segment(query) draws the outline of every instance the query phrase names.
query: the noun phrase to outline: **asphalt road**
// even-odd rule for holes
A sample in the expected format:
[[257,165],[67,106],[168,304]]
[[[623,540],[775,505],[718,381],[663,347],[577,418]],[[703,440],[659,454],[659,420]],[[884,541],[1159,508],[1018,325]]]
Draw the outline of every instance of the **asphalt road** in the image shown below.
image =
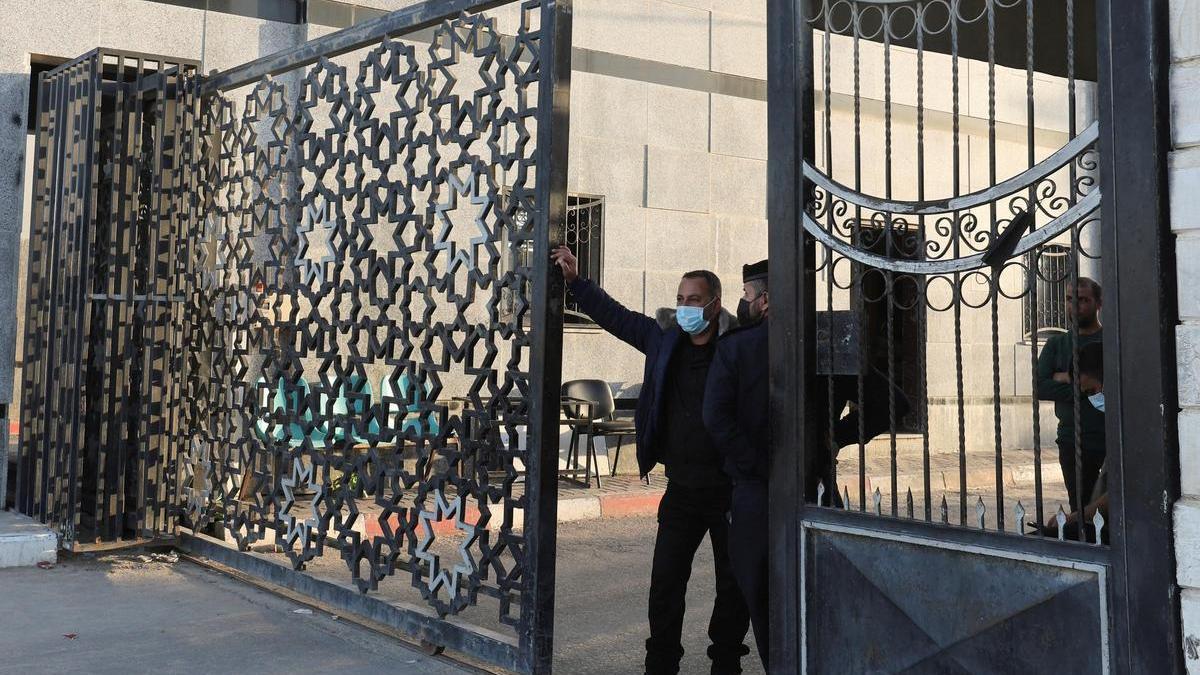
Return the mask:
[[[51,569],[0,569],[0,654],[5,654],[0,672],[179,673],[237,672],[288,673],[316,670],[327,672],[463,673],[445,659],[432,659],[402,643],[184,561],[141,560],[136,553],[98,559],[71,559]],[[571,675],[641,673],[648,627],[646,612],[655,523],[654,518],[610,518],[561,524],[558,539],[555,644],[555,672]],[[705,539],[697,555],[689,591],[681,674],[708,673],[706,629],[714,595],[711,546]],[[345,579],[345,564],[332,555],[312,564],[313,573],[328,566],[331,577]],[[386,588],[398,599],[416,600],[408,580],[395,578]],[[746,673],[763,673],[755,654],[742,662]],[[474,617],[494,617],[494,607],[480,607]]]
[[[607,518],[560,525],[558,537],[555,638],[555,671],[572,675],[641,673],[644,655],[644,641],[648,634],[647,603],[653,544],[656,525],[654,518]],[[686,675],[709,673],[709,662],[705,652],[708,646],[707,627],[715,593],[711,545],[706,538],[699,550],[689,586],[683,645],[685,650],[680,672]],[[763,673],[755,652],[742,660],[745,673]],[[750,633],[745,641],[753,653],[753,637]]]

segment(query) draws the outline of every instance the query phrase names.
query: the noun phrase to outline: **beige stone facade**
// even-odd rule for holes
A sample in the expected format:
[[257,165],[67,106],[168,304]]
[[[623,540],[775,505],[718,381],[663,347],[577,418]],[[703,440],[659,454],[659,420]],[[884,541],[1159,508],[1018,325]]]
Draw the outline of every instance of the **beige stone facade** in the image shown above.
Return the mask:
[[1191,0],[1170,0],[1172,58],[1170,84],[1173,151],[1169,169],[1172,227],[1177,236],[1175,244],[1178,281],[1179,324],[1176,329],[1177,361],[1178,365],[1180,481],[1182,498],[1174,506],[1176,542],[1177,581],[1181,588],[1184,657],[1189,673],[1200,673],[1200,557],[1200,296],[1196,292],[1200,263],[1200,223],[1195,215],[1200,212],[1200,4]]

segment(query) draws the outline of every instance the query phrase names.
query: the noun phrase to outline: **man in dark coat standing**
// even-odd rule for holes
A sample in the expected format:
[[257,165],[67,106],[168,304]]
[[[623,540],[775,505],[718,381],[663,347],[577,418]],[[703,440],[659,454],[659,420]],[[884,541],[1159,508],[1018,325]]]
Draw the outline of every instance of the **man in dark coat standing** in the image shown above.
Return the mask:
[[664,328],[655,319],[623,307],[594,283],[578,276],[577,260],[568,247],[558,247],[552,254],[580,308],[605,330],[646,355],[644,377],[635,415],[638,465],[643,478],[659,463],[663,463],[669,484],[660,504],[650,583],[649,613],[650,638],[646,640],[646,673],[676,674],[684,651],[681,642],[687,585],[696,551],[707,533],[713,549],[716,578],[716,598],[708,629],[712,674],[741,673],[740,658],[749,652],[743,641],[749,627],[749,616],[729,563],[727,513],[730,507],[731,485],[722,469],[720,456],[702,421],[703,396],[720,329],[723,319],[720,282],[714,273],[702,270],[684,274],[677,291],[675,323]]
[[[731,502],[730,547],[732,568],[748,605],[760,657],[766,667],[769,653],[768,526],[769,427],[768,264],[765,260],[743,267],[743,295],[738,308],[739,327],[721,338],[711,367],[705,393],[704,422],[724,459],[724,467],[734,484]],[[888,393],[895,397],[896,418],[905,415],[910,407],[902,392],[881,372],[868,366],[864,370],[864,399],[843,417],[840,412],[850,403],[858,404],[858,375],[821,375],[808,390],[818,395],[813,408],[821,428],[818,437],[825,440],[805,453],[806,497],[809,502],[817,500],[819,484],[825,484],[829,505],[840,506],[842,502],[832,481],[836,449],[858,442],[865,443],[890,427]],[[840,415],[830,429],[827,404]],[[859,414],[863,415],[861,440]]]
[[724,465],[734,484],[731,503],[730,544],[731,564],[749,610],[759,654],[765,669],[768,662],[769,615],[768,556],[769,386],[767,260],[743,267],[743,295],[738,308],[739,328],[725,335],[719,345],[706,387],[704,421],[724,458]]

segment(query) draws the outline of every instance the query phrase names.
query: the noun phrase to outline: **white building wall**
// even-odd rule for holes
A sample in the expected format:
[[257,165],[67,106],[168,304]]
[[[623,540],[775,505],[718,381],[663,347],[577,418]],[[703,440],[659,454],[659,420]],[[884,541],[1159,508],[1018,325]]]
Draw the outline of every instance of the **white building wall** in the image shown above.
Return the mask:
[[1200,178],[1200,3],[1196,0],[1170,0],[1171,55],[1172,59],[1170,82],[1173,150],[1169,170],[1172,227],[1177,236],[1176,247],[1179,323],[1176,329],[1179,403],[1182,409],[1178,425],[1182,498],[1175,505],[1177,580],[1181,589],[1184,658],[1189,673],[1200,674],[1200,294],[1196,293],[1200,269]]
[[[601,284],[610,294],[631,309],[653,315],[659,307],[673,306],[680,274],[693,269],[712,269],[723,279],[726,307],[735,310],[741,287],[741,265],[766,257],[766,100],[725,95],[699,87],[668,86],[643,73],[628,77],[586,72],[577,64],[572,81],[569,191],[605,197],[604,248]],[[765,3],[760,0],[713,1],[709,0],[575,0],[574,43],[575,48],[647,60],[668,68],[670,79],[686,79],[689,70],[763,80],[766,73]],[[642,355],[596,328],[569,328],[564,344],[564,379],[599,378],[615,384],[621,396],[636,394],[642,378]]]
[[[712,268],[724,281],[726,307],[733,308],[740,291],[740,265],[766,257],[766,101],[748,92],[740,97],[703,89],[664,86],[650,73],[657,65],[696,70],[763,84],[767,70],[765,3],[757,1],[576,0],[574,47],[642,59],[652,64],[631,75],[594,74],[577,61],[572,86],[570,191],[606,197],[602,287],[630,308],[650,314],[672,304],[680,275],[689,269]],[[1022,337],[1020,301],[1002,301],[1000,359],[1005,448],[1033,448],[1031,350]],[[569,328],[564,344],[564,379],[597,378],[611,382],[622,397],[636,394],[642,378],[642,355],[595,328]],[[992,451],[995,445],[989,311],[972,309],[964,314],[965,385],[979,402],[968,405],[966,437],[969,450]],[[952,195],[951,97],[948,87],[930,85],[950,80],[950,58],[929,54],[926,60],[926,196]],[[894,108],[894,196],[916,199],[916,55],[909,50],[896,49],[892,65]],[[966,63],[959,103],[962,115],[961,190],[968,193],[989,184],[986,150],[989,125],[986,64]],[[1001,67],[997,74],[998,170],[1001,180],[1026,169],[1026,73]],[[884,195],[883,49],[867,42],[862,55],[864,109],[862,154],[881,159],[864,165],[863,192]],[[834,175],[849,183],[853,166],[852,43],[836,37],[831,59]],[[1053,153],[1068,140],[1067,81],[1038,74],[1034,81],[1036,161]],[[939,450],[958,450],[957,410],[940,402],[931,409],[934,443]],[[956,394],[953,360],[931,358],[929,365],[930,397],[946,402]],[[929,354],[952,354],[953,328],[949,313],[930,313]],[[1093,88],[1079,82],[1080,130],[1093,119]],[[1052,408],[1042,405],[1042,448],[1052,448],[1055,428]],[[850,296],[841,290],[833,295],[834,309],[847,309]],[[823,53],[816,50],[817,88],[823,92]],[[818,133],[817,156],[823,165],[824,137]],[[823,124],[824,99],[818,96],[818,127]],[[818,281],[818,302],[825,302],[824,284]]]

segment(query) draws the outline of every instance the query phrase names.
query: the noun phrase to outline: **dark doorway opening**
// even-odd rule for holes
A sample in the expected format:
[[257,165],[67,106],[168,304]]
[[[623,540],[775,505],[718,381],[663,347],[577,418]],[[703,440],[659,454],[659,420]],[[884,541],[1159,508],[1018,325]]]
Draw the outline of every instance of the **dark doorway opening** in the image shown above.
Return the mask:
[[[862,338],[862,352],[869,367],[884,373],[894,373],[895,385],[913,401],[920,400],[926,357],[926,346],[922,331],[925,320],[925,304],[922,300],[920,283],[916,277],[869,268],[855,264],[854,277],[863,281],[852,286],[851,307],[860,308],[860,330]],[[898,260],[921,260],[921,236],[916,229],[897,225],[890,229],[873,227],[865,222],[856,236],[857,247],[875,254]],[[908,413],[896,419],[895,434],[921,434],[924,430],[924,415],[918,406],[912,406]]]

